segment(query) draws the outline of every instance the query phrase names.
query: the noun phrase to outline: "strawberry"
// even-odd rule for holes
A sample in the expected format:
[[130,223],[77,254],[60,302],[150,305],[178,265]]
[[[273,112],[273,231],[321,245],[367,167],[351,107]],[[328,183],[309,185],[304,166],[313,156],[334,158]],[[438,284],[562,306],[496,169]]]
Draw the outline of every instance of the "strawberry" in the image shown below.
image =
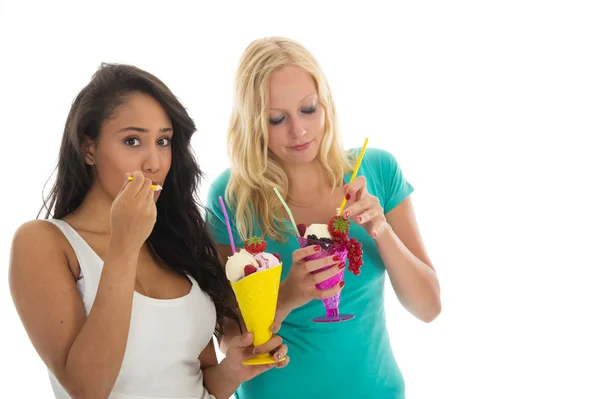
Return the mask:
[[307,228],[305,224],[297,224],[296,226],[300,235],[300,236],[304,237],[305,233]]
[[256,272],[257,270],[258,269],[254,266],[249,264],[244,267],[244,277],[245,277]]
[[330,219],[328,226],[328,230],[332,237],[336,238],[337,237],[343,237],[348,235],[349,228],[350,226],[350,222],[341,216],[335,216]]
[[281,262],[281,258],[280,254],[276,253],[271,254],[276,258],[277,258],[278,261]]
[[267,245],[266,241],[265,241],[259,237],[254,236],[246,240],[244,244],[244,247],[246,251],[252,254],[257,254],[261,253],[265,251],[267,247]]

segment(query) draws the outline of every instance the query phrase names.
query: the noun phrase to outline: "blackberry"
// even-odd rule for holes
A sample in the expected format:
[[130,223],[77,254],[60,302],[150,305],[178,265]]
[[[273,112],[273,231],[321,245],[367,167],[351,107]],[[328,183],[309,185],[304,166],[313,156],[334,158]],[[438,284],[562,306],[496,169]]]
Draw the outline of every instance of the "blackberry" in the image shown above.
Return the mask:
[[307,241],[308,245],[320,245],[321,243],[316,239],[308,238],[307,236]]

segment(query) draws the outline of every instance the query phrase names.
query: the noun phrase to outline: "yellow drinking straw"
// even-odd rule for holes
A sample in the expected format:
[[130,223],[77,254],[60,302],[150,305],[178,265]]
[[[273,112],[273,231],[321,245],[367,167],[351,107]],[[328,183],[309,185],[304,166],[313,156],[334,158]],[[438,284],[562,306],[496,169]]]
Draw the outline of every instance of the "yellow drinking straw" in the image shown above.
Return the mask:
[[286,210],[292,223],[297,234],[297,236],[300,236],[300,234],[293,216],[291,211],[281,195],[277,188],[278,187],[274,187],[274,190],[279,199]]
[[[151,188],[155,191],[162,190],[162,186],[158,185],[151,185]],[[133,177],[132,176],[128,176],[128,180],[131,181],[133,181]]]
[[[366,138],[361,151],[353,172],[353,174],[350,180],[350,184],[352,183],[356,176],[363,158],[367,145],[368,141],[368,138]],[[347,201],[345,196],[340,206],[338,216],[341,216]]]

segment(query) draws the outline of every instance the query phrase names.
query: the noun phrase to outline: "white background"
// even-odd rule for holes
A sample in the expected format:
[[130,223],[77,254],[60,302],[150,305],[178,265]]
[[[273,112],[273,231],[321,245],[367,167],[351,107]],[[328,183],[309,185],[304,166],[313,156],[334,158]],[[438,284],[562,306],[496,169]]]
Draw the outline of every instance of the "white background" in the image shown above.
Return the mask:
[[347,147],[361,146],[367,135],[371,146],[392,150],[415,189],[413,199],[424,240],[440,276],[444,311],[433,324],[424,324],[407,314],[388,289],[387,310],[393,349],[406,379],[408,398],[599,398],[600,352],[598,318],[600,166],[597,139],[600,129],[600,14],[594,1],[445,1],[340,3],[304,1],[252,1],[241,4],[209,2],[34,2],[0,0],[0,99],[2,196],[0,306],[2,337],[0,341],[0,398],[51,398],[45,367],[31,345],[16,314],[8,291],[6,275],[11,236],[19,224],[35,217],[41,203],[42,188],[56,161],[63,127],[71,102],[102,61],[132,63],[157,75],[180,97],[199,127],[193,144],[207,178],[201,190],[205,200],[209,183],[229,164],[225,156],[225,132],[231,105],[234,72],[241,53],[251,40],[268,35],[284,35],[300,41],[316,55],[331,82]]

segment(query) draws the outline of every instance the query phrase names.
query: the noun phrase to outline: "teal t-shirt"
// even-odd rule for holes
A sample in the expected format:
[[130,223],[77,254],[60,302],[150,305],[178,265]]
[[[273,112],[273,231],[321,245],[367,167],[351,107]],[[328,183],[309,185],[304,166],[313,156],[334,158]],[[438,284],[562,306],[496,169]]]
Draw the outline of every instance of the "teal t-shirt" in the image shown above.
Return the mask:
[[[243,384],[236,393],[237,399],[314,398],[389,398],[404,399],[404,381],[392,351],[386,326],[384,300],[385,267],[374,242],[362,227],[352,224],[350,230],[350,237],[354,237],[363,244],[363,265],[359,277],[346,270],[344,278],[346,284],[341,294],[340,313],[349,313],[355,315],[354,320],[338,323],[313,323],[311,318],[326,314],[321,300],[314,300],[292,312],[284,321],[278,333],[288,347],[290,362],[286,368],[270,370]],[[386,213],[393,209],[413,191],[413,187],[406,181],[394,156],[388,152],[380,149],[366,149],[358,174],[366,178],[368,192],[378,197]],[[208,197],[207,217],[212,236],[217,243],[229,245],[228,234],[218,197],[224,195],[231,171],[226,170],[212,183]],[[283,262],[282,279],[289,273],[292,254],[299,246],[294,236],[290,234],[288,242],[283,244],[267,238],[268,252],[280,254]],[[235,227],[234,212],[228,208],[232,230],[237,247],[243,246]],[[254,235],[261,235],[260,229],[255,224]],[[343,179],[349,183],[351,173]]]

